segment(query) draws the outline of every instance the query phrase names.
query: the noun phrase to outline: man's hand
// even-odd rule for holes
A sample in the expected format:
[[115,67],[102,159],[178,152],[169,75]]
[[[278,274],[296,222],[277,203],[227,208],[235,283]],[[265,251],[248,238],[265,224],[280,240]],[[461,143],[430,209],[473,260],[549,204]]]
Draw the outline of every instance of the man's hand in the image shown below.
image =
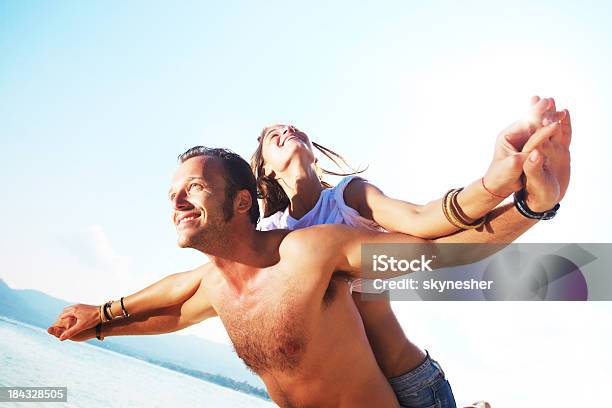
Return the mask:
[[521,176],[523,172],[523,166],[530,152],[547,137],[552,137],[547,133],[537,135],[541,137],[532,137],[537,130],[545,126],[552,125],[561,120],[567,115],[567,111],[556,112],[554,99],[550,98],[541,99],[536,96],[531,99],[531,110],[527,119],[515,122],[499,134],[496,144],[493,159],[483,180],[488,189],[497,195],[506,197],[522,188],[523,184]]
[[544,138],[530,154],[523,167],[526,178],[525,184],[527,205],[532,211],[541,212],[549,210],[562,200],[566,193],[570,177],[570,154],[569,147],[571,142],[572,132],[571,123],[569,112],[565,111],[565,116],[561,121],[551,138]]
[[[76,322],[76,318],[69,316],[68,317],[58,318],[58,320],[51,325],[47,330],[48,333],[56,337],[61,339],[62,335],[68,330],[74,326]],[[89,329],[80,331],[77,333],[70,336],[70,340],[75,341],[84,341],[90,339],[95,338],[95,328],[91,328]]]
[[[64,308],[56,323],[61,322],[54,331],[57,332],[59,328],[64,328],[58,337],[61,341],[68,339],[74,340],[73,337],[83,331],[95,327],[100,321],[99,306],[83,304],[77,304]],[[47,331],[52,334],[49,330],[54,327],[52,325]]]

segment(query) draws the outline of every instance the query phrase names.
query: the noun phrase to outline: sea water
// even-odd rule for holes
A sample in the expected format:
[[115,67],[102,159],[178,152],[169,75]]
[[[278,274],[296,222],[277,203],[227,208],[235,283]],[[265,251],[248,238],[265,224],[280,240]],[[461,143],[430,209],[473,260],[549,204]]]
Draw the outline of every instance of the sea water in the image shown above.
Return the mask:
[[38,328],[0,317],[0,386],[30,387],[68,387],[67,402],[0,403],[0,407],[77,407],[81,408],[112,407],[134,408],[139,407],[243,407],[247,408],[274,407],[272,403],[130,357],[84,343],[62,342]]

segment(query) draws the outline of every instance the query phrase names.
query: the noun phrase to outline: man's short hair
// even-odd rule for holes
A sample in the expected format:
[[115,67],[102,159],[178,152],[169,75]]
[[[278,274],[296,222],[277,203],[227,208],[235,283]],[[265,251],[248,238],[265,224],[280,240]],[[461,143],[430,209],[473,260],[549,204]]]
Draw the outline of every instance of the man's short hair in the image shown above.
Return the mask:
[[241,156],[228,149],[220,148],[210,148],[203,146],[194,146],[178,156],[179,163],[182,163],[191,158],[201,156],[212,157],[220,159],[225,170],[224,178],[226,183],[225,189],[226,195],[226,204],[224,209],[226,220],[230,219],[233,214],[233,202],[238,191],[247,189],[251,197],[252,203],[249,212],[249,218],[252,224],[256,225],[259,219],[259,207],[257,197],[256,182],[250,166]]

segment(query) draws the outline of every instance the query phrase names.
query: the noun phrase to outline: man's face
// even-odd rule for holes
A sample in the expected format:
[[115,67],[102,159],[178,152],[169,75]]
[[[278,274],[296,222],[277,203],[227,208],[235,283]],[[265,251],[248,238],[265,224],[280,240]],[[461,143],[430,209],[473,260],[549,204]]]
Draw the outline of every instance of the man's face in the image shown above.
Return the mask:
[[224,169],[220,159],[202,156],[198,156],[189,159],[180,164],[172,180],[172,184],[169,193],[169,198],[173,207],[172,219],[177,231],[179,246],[203,249],[210,246],[213,241],[222,242],[224,237],[226,221],[224,215],[224,205],[227,205],[225,191]]

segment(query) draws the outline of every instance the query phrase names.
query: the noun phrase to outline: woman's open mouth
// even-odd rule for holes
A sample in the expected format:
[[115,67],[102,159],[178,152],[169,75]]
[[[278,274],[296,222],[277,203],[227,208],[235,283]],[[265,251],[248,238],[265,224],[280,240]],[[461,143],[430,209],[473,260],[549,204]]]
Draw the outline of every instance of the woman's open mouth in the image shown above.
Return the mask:
[[291,136],[284,140],[283,145],[283,146],[289,141],[294,139],[299,142],[303,142],[302,141],[299,137],[295,136],[291,135],[293,136]]

